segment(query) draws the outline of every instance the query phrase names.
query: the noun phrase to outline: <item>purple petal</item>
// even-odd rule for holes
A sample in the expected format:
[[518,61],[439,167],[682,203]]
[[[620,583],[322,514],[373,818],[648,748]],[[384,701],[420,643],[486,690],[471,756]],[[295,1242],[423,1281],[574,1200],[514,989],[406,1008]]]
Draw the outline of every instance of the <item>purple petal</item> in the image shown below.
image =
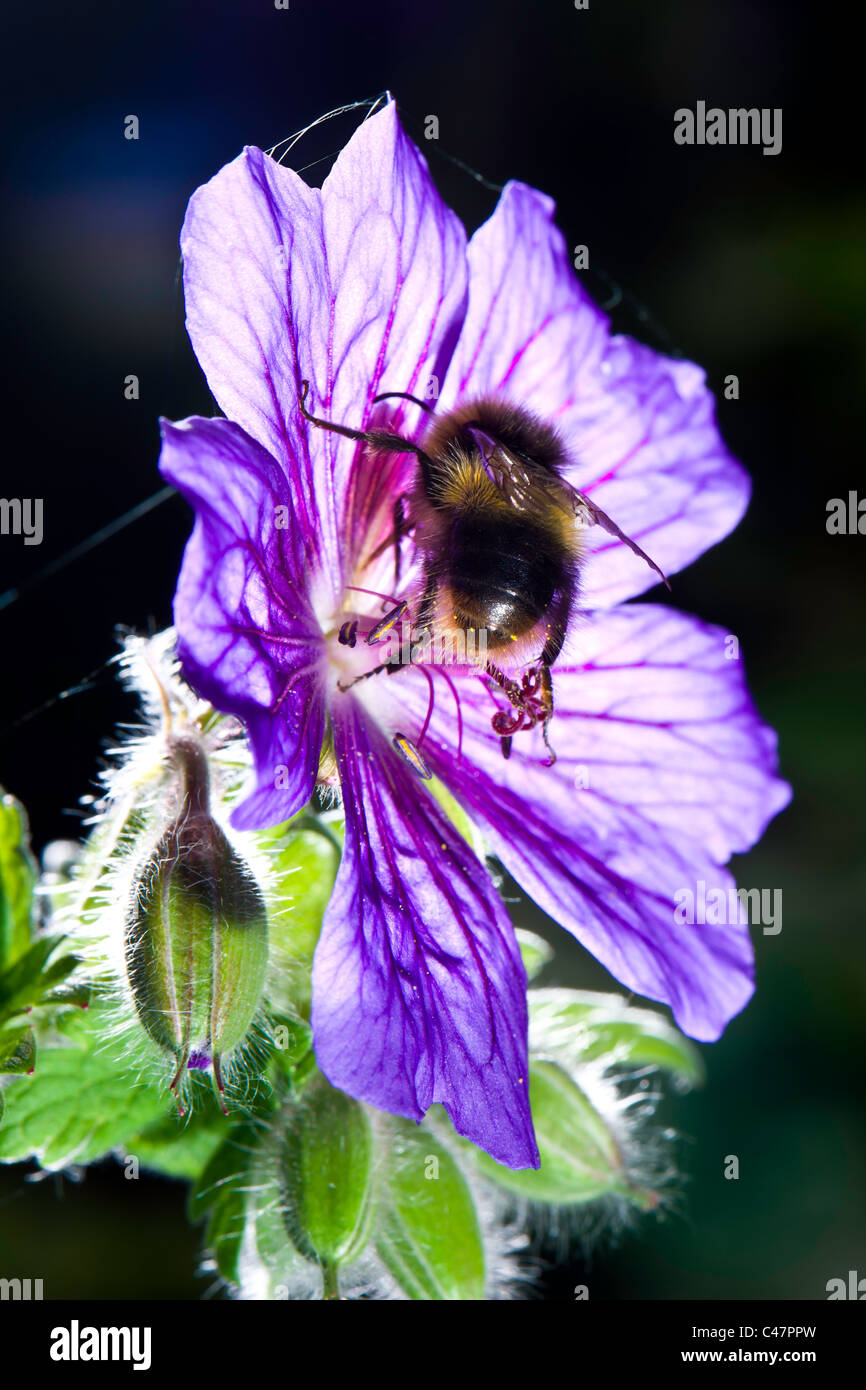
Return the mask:
[[[441,377],[462,317],[465,297],[465,235],[457,217],[441,203],[421,154],[401,129],[393,103],[363,123],[341,153],[320,193],[256,148],[249,148],[192,197],[182,233],[187,321],[194,348],[222,410],[255,437],[292,474],[299,525],[319,553],[327,576],[337,592],[347,544],[349,478],[359,450],[353,441],[307,426],[297,408],[301,379],[311,381],[308,409],[356,428],[365,428],[373,396],[384,391],[425,391],[429,374]],[[392,470],[407,465],[391,455]]]
[[[688,361],[670,359],[625,336],[613,336],[598,373],[564,410],[559,423],[574,450],[576,463],[569,480],[618,523],[622,531],[641,546],[669,577],[682,569],[735,528],[747,508],[751,487],[747,473],[725,448],[716,423],[714,399],[701,368]],[[646,590],[658,581],[645,562],[620,542],[594,527],[587,536],[589,550],[582,575],[582,599],[589,609],[610,606]]]
[[184,674],[192,686],[221,711],[235,715],[247,725],[257,770],[257,788],[234,813],[233,821],[240,829],[275,824],[293,814],[311,796],[324,732],[324,709],[318,670],[323,657],[321,633],[308,602],[303,565],[296,560],[297,536],[293,526],[280,527],[290,500],[286,478],[272,458],[236,425],[220,419],[194,418],[176,425],[164,422],[160,469],[196,510],[195,526],[184,555],[173,608]]
[[473,235],[468,245],[469,293],[466,315],[440,399],[442,408],[449,408],[464,397],[488,393],[503,394],[545,416],[552,417],[585,374],[597,372],[608,341],[608,320],[582,289],[573,272],[562,235],[553,223],[554,203],[549,197],[523,184],[511,181],[504,189],[494,213]]
[[[440,401],[446,409],[462,397],[499,392],[556,424],[575,462],[568,479],[587,494],[670,575],[688,564],[737,525],[748,503],[749,487],[745,473],[726,451],[715,424],[713,400],[700,369],[691,363],[667,358],[625,337],[609,337],[608,319],[581,288],[562,235],[553,223],[552,200],[523,184],[509,183],[490,219],[472,236],[468,251],[470,273],[468,310]],[[582,588],[586,607],[610,606],[658,582],[649,567],[622,543],[594,527],[589,533]]]
[[[733,888],[731,876],[719,866],[731,853],[747,850],[790,797],[789,787],[775,776],[775,738],[758,717],[746,693],[740,661],[726,659],[725,633],[668,609],[641,605],[591,617],[577,636],[581,662],[553,668],[556,712],[549,732],[559,760],[546,768],[539,732],[515,735],[511,758],[505,762],[489,723],[498,703],[478,678],[458,680],[462,725],[462,757],[457,757],[458,733],[453,700],[446,691],[438,698],[423,749],[429,763],[465,806],[506,868],[540,906],[570,931],[629,989],[670,1005],[680,1026],[695,1038],[715,1039],[752,993],[752,951],[746,924],[682,926],[675,919],[678,892]],[[409,673],[391,678],[376,694],[379,715],[388,726],[399,720],[408,737],[417,738],[426,709],[425,684]]]
[[318,1063],[333,1085],[379,1108],[418,1120],[433,1102],[443,1103],[458,1131],[510,1168],[539,1166],[528,1102],[526,978],[511,923],[486,871],[421,782],[365,719],[355,699],[345,698],[335,712],[335,738],[346,816],[346,846],[314,960],[312,1025]]

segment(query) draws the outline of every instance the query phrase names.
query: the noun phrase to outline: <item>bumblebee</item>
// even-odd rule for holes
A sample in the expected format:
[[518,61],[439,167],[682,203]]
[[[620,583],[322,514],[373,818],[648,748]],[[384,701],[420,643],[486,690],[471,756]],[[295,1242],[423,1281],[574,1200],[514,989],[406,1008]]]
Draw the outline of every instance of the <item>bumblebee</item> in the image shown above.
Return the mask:
[[[430,424],[418,443],[384,429],[358,430],[314,416],[306,409],[307,381],[303,381],[299,401],[302,417],[315,426],[369,445],[372,450],[414,454],[418,462],[413,487],[395,502],[392,532],[370,557],[371,561],[393,544],[396,583],[400,576],[400,542],[410,531],[423,559],[424,587],[415,629],[443,634],[484,632],[484,672],[508,700],[512,710],[499,711],[491,720],[507,759],[515,733],[540,725],[551,764],[556,758],[547,736],[555,705],[551,669],[561,651],[578,596],[585,529],[595,524],[627,545],[670,587],[660,568],[598,506],[565,479],[570,456],[557,430],[525,408],[493,397],[471,400],[441,417],[408,392],[389,392],[375,398],[375,403],[394,397],[410,400],[430,414]],[[406,611],[408,604],[400,603],[366,637],[373,645]],[[522,671],[518,681],[504,667]]]

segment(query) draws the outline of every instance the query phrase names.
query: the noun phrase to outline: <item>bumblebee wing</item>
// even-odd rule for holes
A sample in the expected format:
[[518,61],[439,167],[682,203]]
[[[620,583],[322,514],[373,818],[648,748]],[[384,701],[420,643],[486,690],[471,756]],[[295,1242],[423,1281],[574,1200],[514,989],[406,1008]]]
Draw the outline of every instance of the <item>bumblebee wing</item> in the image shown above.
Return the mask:
[[530,507],[533,481],[528,470],[503,445],[500,441],[475,422],[470,421],[463,427],[475,443],[488,476],[507,501],[518,510],[526,510]]
[[670,592],[671,586],[662,570],[638,544],[625,534],[612,518],[586,496],[569,484],[561,483],[569,492],[576,521],[580,526],[597,525],[626,544],[630,550],[644,560],[659,576]]

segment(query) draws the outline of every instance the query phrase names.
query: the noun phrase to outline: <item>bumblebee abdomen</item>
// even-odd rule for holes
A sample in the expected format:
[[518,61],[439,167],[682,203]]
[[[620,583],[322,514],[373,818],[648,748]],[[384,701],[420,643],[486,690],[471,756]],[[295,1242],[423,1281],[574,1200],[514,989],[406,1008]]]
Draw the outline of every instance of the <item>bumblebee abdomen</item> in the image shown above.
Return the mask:
[[480,518],[462,518],[452,527],[445,571],[455,611],[454,616],[460,627],[487,629],[494,641],[498,635],[504,641],[520,638],[531,630],[547,612],[563,576],[562,560],[544,536],[525,522],[510,526],[499,520],[491,527]]

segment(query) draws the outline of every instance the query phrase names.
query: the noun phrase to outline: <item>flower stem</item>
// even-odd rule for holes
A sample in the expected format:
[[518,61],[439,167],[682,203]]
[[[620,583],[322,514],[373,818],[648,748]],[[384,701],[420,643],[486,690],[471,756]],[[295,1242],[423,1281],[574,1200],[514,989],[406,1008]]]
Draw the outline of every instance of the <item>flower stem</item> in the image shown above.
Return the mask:
[[338,1273],[338,1266],[332,1262],[323,1260],[321,1266],[323,1281],[323,1300],[340,1300]]

